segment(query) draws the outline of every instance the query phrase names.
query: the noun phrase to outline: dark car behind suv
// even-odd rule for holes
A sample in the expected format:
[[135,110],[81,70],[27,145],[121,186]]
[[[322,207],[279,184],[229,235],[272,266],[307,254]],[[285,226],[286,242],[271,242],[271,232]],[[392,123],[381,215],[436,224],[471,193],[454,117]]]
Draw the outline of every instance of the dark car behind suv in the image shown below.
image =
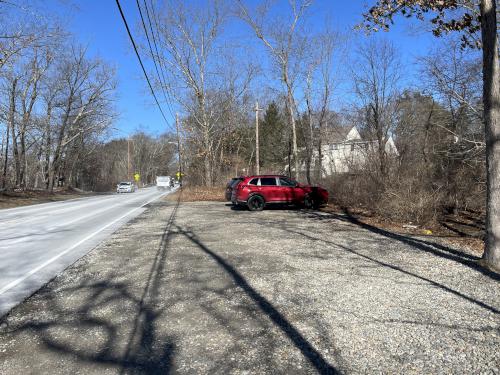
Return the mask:
[[234,205],[246,205],[250,210],[255,211],[261,210],[268,204],[280,203],[283,204],[293,204],[310,208],[316,208],[328,202],[328,191],[320,187],[301,184],[285,176],[275,175],[262,175],[258,176],[248,176],[244,178],[232,188],[232,193],[231,200]]
[[228,181],[225,191],[225,198],[227,201],[231,201],[232,193],[233,189],[237,184],[238,183],[244,179],[243,175],[242,177],[235,177]]

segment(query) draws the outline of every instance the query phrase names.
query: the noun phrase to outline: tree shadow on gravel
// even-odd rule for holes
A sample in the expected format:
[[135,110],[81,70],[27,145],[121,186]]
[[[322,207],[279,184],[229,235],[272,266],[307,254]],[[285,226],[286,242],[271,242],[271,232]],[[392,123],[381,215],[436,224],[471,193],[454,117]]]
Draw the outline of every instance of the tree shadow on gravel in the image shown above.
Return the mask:
[[323,356],[307,340],[265,297],[258,293],[234,267],[223,258],[207,247],[201,241],[192,231],[184,229],[176,225],[177,232],[187,238],[193,243],[202,251],[213,259],[232,279],[235,285],[241,288],[245,293],[255,304],[287,337],[317,371],[321,374],[339,374],[340,372],[327,362]]
[[[129,363],[129,358],[142,358],[149,359],[154,352],[152,349],[155,343],[155,333],[154,324],[161,312],[155,311],[154,307],[158,304],[157,298],[161,279],[164,273],[168,247],[171,231],[180,202],[180,194],[168,220],[147,279],[146,285],[138,305],[138,312],[135,319],[133,329],[130,335],[124,357],[125,363]],[[174,348],[172,344],[167,344],[168,350],[164,350],[164,355],[160,361],[156,361],[153,366],[148,366],[145,371],[139,373],[156,374],[164,374],[169,372],[171,361],[171,357]],[[128,368],[122,365],[121,374],[127,373]]]
[[500,328],[493,324],[488,324],[477,327],[464,326],[462,325],[449,323],[445,317],[439,321],[436,321],[423,317],[422,320],[398,318],[399,319],[391,318],[375,318],[366,311],[360,311],[344,310],[336,308],[334,310],[338,313],[349,315],[366,324],[380,324],[387,327],[389,325],[404,325],[427,328],[431,327],[434,329],[440,329],[448,331],[456,331],[490,333],[488,332],[500,333]]
[[[142,314],[145,318],[140,327],[140,335],[136,329],[137,345],[131,345],[126,357],[120,351],[119,331],[123,329],[123,325],[114,322],[116,316],[109,318],[100,318],[95,316],[96,311],[112,308],[118,304],[139,306],[141,302],[128,292],[128,285],[106,280],[98,283],[81,285],[76,287],[63,289],[57,292],[67,296],[80,293],[86,293],[90,295],[83,304],[74,309],[59,305],[58,297],[50,290],[43,296],[51,307],[48,318],[35,318],[29,321],[13,327],[7,326],[0,336],[7,333],[25,340],[39,340],[48,350],[64,356],[71,361],[75,360],[80,363],[83,369],[87,365],[102,365],[114,367],[120,369],[120,373],[145,374],[164,374],[169,372],[174,351],[174,345],[172,339],[164,340],[162,348],[155,348],[153,344],[157,338],[155,334],[154,323],[160,314],[151,306],[142,304],[141,309]],[[98,340],[91,335],[105,336],[105,340]]]
[[[99,366],[116,368],[122,374],[170,374],[175,350],[174,337],[159,336],[155,326],[159,318],[165,319],[164,311],[158,307],[157,296],[166,261],[168,245],[172,226],[179,203],[177,201],[163,233],[140,298],[133,291],[133,280],[125,282],[117,281],[127,277],[125,270],[117,270],[110,275],[96,282],[92,273],[77,285],[59,288],[57,284],[47,285],[37,293],[35,301],[32,299],[4,317],[0,337],[39,342],[49,351],[57,353],[70,361],[75,361],[81,364],[83,373],[89,364],[94,371]],[[40,302],[43,310],[36,311]],[[13,313],[21,317],[10,318]],[[29,309],[24,315],[22,309]],[[135,311],[135,318],[130,317]]]
[[489,270],[477,263],[481,257],[470,255],[438,243],[424,240],[391,232],[371,225],[363,222],[353,216],[346,210],[344,215],[330,213],[326,214],[317,212],[302,212],[308,219],[317,220],[338,220],[351,223],[371,232],[403,243],[424,252],[459,263],[495,280],[500,281],[500,274]]
[[[500,311],[496,308],[456,290],[449,287],[441,283],[407,270],[399,266],[377,259],[373,256],[366,255],[361,252],[335,242],[314,236],[310,234],[295,230],[285,225],[281,225],[276,227],[289,233],[301,236],[312,241],[319,241],[327,245],[350,253],[376,264],[399,272],[426,282],[432,285],[456,296],[464,299],[478,306],[496,314],[500,314]],[[317,214],[321,218],[318,220],[325,220],[325,216],[337,220],[352,222],[349,218],[333,214],[328,216]],[[417,242],[413,245],[412,238],[407,238],[403,242],[411,246],[416,246],[420,249],[424,247],[421,243]],[[387,236],[390,238],[397,239],[402,236],[387,232]],[[379,234],[379,231],[386,232],[378,228],[374,228],[374,233]],[[428,248],[427,250],[433,254],[436,252],[434,249]],[[309,211],[309,218],[314,218]],[[361,223],[363,228],[365,223]],[[269,222],[264,225],[268,226]],[[448,255],[443,257],[448,258]],[[398,236],[393,238],[392,236]]]

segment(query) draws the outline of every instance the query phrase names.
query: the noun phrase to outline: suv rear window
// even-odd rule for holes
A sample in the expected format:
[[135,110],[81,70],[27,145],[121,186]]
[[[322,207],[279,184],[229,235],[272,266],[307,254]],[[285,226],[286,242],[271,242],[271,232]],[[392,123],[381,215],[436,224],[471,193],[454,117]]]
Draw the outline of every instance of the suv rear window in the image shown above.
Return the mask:
[[261,178],[261,186],[275,186],[276,184],[276,178],[272,177],[268,178]]
[[253,179],[248,183],[251,185],[258,185],[258,178],[255,178]]
[[242,181],[242,178],[235,178],[230,182],[230,186],[232,187],[236,187],[234,186],[238,185],[238,183]]

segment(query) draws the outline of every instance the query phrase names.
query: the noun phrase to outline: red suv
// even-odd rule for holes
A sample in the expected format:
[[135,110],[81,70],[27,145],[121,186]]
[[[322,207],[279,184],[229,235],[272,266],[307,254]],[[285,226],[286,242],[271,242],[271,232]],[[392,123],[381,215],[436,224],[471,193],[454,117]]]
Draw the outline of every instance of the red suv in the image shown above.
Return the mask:
[[263,209],[265,205],[275,203],[303,205],[308,208],[315,208],[328,202],[328,192],[323,188],[300,184],[292,180],[285,176],[273,175],[263,175],[259,176],[252,176],[244,177],[237,185],[233,187],[231,199],[232,203],[236,205],[246,205],[252,211],[258,211]]

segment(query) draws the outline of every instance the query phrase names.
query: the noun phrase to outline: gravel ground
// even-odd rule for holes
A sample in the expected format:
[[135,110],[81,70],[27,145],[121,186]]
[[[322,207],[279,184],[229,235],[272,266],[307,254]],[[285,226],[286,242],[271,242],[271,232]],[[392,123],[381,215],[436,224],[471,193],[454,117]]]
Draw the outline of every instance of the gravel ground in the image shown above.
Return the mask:
[[472,255],[418,238],[404,237],[363,225],[347,217],[308,211],[274,209],[256,213],[233,210],[224,203],[214,202],[181,203],[163,201],[155,203],[143,214],[129,223],[8,315],[0,329],[0,374],[75,374],[254,373],[399,373],[403,374],[442,373],[500,373],[500,296],[498,275],[479,270]]

